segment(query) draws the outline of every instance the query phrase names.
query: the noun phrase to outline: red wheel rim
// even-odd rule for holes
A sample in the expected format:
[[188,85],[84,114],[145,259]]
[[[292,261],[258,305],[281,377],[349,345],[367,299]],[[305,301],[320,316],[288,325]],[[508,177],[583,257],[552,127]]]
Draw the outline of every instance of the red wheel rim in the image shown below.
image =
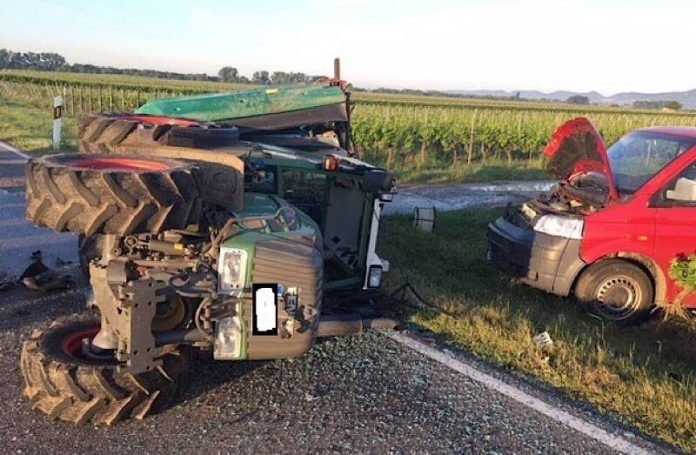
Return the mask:
[[123,120],[159,126],[160,125],[169,125],[183,127],[197,127],[201,126],[200,122],[189,120],[169,117],[161,116],[135,115],[120,115],[116,118]]
[[145,160],[121,158],[98,158],[96,159],[83,159],[75,161],[69,164],[72,167],[95,170],[128,171],[164,171],[170,169],[170,166],[164,163]]
[[66,337],[61,344],[62,350],[68,355],[74,358],[84,360],[85,358],[82,349],[82,340],[87,339],[92,340],[99,332],[101,328],[98,327],[97,327],[83,331],[74,333]]

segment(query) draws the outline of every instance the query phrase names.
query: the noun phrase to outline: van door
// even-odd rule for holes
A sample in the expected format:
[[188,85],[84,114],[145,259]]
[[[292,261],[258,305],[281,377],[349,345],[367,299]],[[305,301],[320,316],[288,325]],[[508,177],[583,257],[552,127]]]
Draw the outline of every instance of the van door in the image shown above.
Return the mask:
[[[696,163],[692,163],[680,175],[654,196],[651,205],[657,209],[655,236],[654,258],[661,268],[668,280],[667,298],[671,301],[681,289],[669,276],[669,271],[672,260],[681,255],[689,256],[696,253]],[[696,294],[692,294],[684,302],[685,306],[696,307]]]

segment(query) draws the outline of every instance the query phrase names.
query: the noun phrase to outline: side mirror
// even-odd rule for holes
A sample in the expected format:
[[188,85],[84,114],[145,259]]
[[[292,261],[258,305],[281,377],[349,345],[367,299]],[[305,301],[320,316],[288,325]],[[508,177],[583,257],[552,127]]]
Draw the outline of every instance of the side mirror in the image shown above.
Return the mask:
[[692,202],[696,202],[696,181],[685,178],[679,178],[676,182],[674,189],[665,191],[664,198],[671,201]]
[[393,185],[393,175],[387,171],[379,169],[371,169],[363,174],[363,191],[369,193],[390,192]]

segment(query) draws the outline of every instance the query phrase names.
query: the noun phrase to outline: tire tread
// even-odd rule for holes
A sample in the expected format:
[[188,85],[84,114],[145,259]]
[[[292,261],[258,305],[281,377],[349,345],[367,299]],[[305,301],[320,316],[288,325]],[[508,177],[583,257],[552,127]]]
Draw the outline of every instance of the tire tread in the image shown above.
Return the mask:
[[163,355],[161,368],[139,375],[123,372],[118,372],[115,365],[104,365],[76,364],[55,353],[60,347],[49,341],[52,330],[63,330],[70,327],[83,327],[87,324],[98,324],[98,319],[89,316],[79,315],[59,320],[44,332],[36,332],[24,343],[21,355],[20,366],[25,385],[24,394],[32,403],[32,408],[53,418],[79,425],[91,422],[96,425],[111,425],[128,418],[142,419],[169,404],[183,383],[182,373],[188,370],[188,358],[186,351],[174,350]]

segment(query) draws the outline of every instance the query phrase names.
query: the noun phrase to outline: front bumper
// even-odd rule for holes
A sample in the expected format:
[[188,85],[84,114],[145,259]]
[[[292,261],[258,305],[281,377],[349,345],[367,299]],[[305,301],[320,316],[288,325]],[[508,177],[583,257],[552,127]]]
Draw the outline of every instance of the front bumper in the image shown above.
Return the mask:
[[580,248],[581,240],[565,238],[537,232],[530,228],[520,228],[501,217],[489,225],[488,234],[488,254],[491,261],[512,276],[533,287],[562,296],[567,296],[570,292],[576,277],[585,264],[580,257]]

